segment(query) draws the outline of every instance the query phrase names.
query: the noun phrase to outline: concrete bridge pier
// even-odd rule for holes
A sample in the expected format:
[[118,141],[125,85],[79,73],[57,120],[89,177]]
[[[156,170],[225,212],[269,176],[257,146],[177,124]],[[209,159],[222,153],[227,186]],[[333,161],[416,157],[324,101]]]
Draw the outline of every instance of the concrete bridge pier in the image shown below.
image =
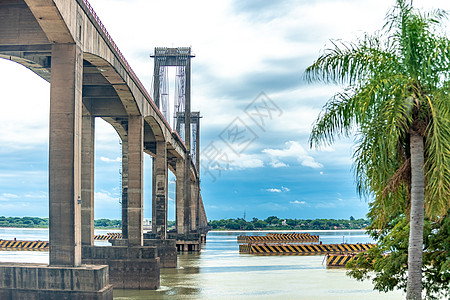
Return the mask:
[[[182,252],[197,252],[201,250],[201,246],[204,235],[197,233],[199,215],[198,211],[199,203],[199,188],[198,181],[194,181],[189,175],[189,180],[185,180],[185,166],[184,162],[177,162],[176,167],[176,233],[169,233],[169,237],[176,240],[177,251]],[[186,187],[189,187],[186,192]]]
[[81,252],[81,171],[82,117],[82,65],[83,57],[82,52],[77,44],[52,44],[52,51],[50,105],[49,177],[49,237],[50,241],[49,258],[50,266],[35,264],[0,264],[0,299],[113,299],[112,288],[108,276],[108,266],[82,265]]
[[157,247],[143,246],[143,200],[142,196],[143,180],[143,133],[144,123],[142,116],[129,115],[127,125],[127,135],[122,137],[122,223],[123,221],[122,230],[123,239],[114,241],[111,247],[88,246],[87,244],[83,248],[83,262],[94,264],[109,264],[110,272],[109,271],[110,281],[114,288],[133,289],[155,289],[159,288],[160,282],[160,261]]
[[92,116],[88,108],[83,107],[82,127],[81,156],[81,201],[82,199],[81,208],[81,242],[82,246],[94,246],[94,163],[95,157],[94,153],[95,137],[95,117]]
[[152,232],[157,239],[167,239],[167,213],[168,177],[167,154],[167,147],[165,141],[156,141],[156,156],[153,160],[153,178],[154,186],[152,187],[153,191],[152,208]]
[[189,228],[190,218],[189,211],[187,207],[185,202],[186,200],[184,191],[186,186],[185,181],[185,162],[179,158],[176,163],[176,227],[177,233],[181,235],[189,233]]
[[157,247],[162,269],[163,268],[175,268],[177,265],[177,256],[175,240],[167,239],[167,218],[168,196],[168,172],[167,149],[167,145],[165,141],[156,141],[156,155],[153,159],[152,186],[152,232],[144,234],[144,245]]

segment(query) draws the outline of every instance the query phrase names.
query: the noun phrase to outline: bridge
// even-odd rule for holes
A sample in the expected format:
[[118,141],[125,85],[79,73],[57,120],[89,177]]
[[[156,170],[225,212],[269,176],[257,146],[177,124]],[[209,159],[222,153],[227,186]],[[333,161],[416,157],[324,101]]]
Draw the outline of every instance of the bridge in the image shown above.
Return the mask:
[[[19,265],[0,263],[0,272],[5,280],[0,280],[0,299],[11,299],[27,293],[44,298],[55,298],[112,299],[112,287],[121,288],[155,289],[159,287],[159,267],[176,267],[176,246],[181,250],[198,250],[208,229],[206,216],[200,191],[199,164],[199,112],[191,112],[190,79],[192,53],[190,48],[155,48],[154,101],[132,69],[97,16],[87,0],[1,0],[0,5],[0,57],[23,65],[50,83],[49,194],[49,266],[23,264]],[[96,117],[100,117],[114,127],[120,137],[122,144],[122,238],[109,247],[94,246],[94,146]],[[177,66],[183,73],[182,90],[176,113],[176,130],[172,129],[164,115],[160,71],[166,66]],[[153,160],[152,183],[152,232],[143,234],[143,153],[151,155]],[[176,231],[167,233],[168,169],[176,175]],[[191,133],[191,123],[196,124],[195,134]],[[183,139],[178,133],[183,128]]]

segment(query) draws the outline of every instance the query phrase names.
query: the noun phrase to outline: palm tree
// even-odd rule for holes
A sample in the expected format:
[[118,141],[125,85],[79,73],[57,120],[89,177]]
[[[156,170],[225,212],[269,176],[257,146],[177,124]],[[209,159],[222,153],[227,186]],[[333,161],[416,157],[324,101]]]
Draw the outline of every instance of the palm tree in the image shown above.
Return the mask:
[[403,213],[410,214],[410,233],[409,237],[407,299],[421,299],[422,287],[422,258],[424,213],[431,218],[444,218],[450,206],[450,40],[439,34],[440,27],[447,14],[439,9],[429,13],[422,13],[414,9],[411,1],[397,0],[396,4],[386,17],[386,24],[381,31],[371,35],[367,35],[353,43],[335,42],[305,71],[307,80],[341,84],[345,88],[329,100],[313,126],[310,138],[311,147],[332,143],[336,137],[357,135],[354,157],[354,169],[359,193],[373,199],[370,215],[381,230],[395,211],[404,208]]

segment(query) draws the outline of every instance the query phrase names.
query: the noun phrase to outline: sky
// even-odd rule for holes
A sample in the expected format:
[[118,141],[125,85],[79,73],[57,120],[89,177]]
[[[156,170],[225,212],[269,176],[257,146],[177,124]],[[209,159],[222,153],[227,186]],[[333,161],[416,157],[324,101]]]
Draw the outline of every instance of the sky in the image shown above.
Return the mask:
[[[145,87],[150,90],[154,64],[150,57],[155,47],[178,47],[191,46],[196,56],[192,61],[192,111],[201,111],[201,191],[208,219],[245,218],[250,221],[253,217],[263,219],[273,215],[283,218],[365,218],[370,199],[360,198],[356,192],[352,163],[353,138],[342,139],[330,146],[320,149],[310,149],[308,139],[312,125],[327,100],[342,87],[307,83],[303,77],[304,71],[333,40],[353,41],[367,33],[381,29],[385,21],[384,17],[393,4],[394,0],[246,0],[190,0],[89,0],[95,11]],[[29,70],[15,63],[0,58],[0,120],[0,215],[48,217],[48,156],[49,84]],[[95,164],[95,218],[120,219],[120,181],[121,155],[120,140],[112,127],[101,119],[96,119]],[[151,218],[151,158],[144,155],[144,218]],[[441,0],[413,1],[417,8],[440,8],[450,10],[450,2]],[[169,173],[169,220],[174,220],[175,177]]]

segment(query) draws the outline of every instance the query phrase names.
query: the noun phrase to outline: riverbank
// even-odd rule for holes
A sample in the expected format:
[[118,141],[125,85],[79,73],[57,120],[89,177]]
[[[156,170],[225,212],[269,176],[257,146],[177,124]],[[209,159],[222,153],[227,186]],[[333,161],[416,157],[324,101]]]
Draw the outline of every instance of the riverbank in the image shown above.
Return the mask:
[[[216,220],[211,220],[207,223],[213,231],[236,230],[261,231],[274,230],[295,230],[299,231],[324,230],[345,230],[364,229],[370,225],[370,221],[363,219],[356,219],[351,216],[348,220],[346,219],[291,219],[279,218],[275,216],[271,216],[263,220],[254,217],[250,222],[242,218],[235,218]],[[48,218],[30,217],[8,217],[0,216],[0,228],[48,228]],[[94,221],[94,229],[100,229],[121,230],[121,220],[98,219]],[[168,221],[168,228],[175,225],[175,221]]]

